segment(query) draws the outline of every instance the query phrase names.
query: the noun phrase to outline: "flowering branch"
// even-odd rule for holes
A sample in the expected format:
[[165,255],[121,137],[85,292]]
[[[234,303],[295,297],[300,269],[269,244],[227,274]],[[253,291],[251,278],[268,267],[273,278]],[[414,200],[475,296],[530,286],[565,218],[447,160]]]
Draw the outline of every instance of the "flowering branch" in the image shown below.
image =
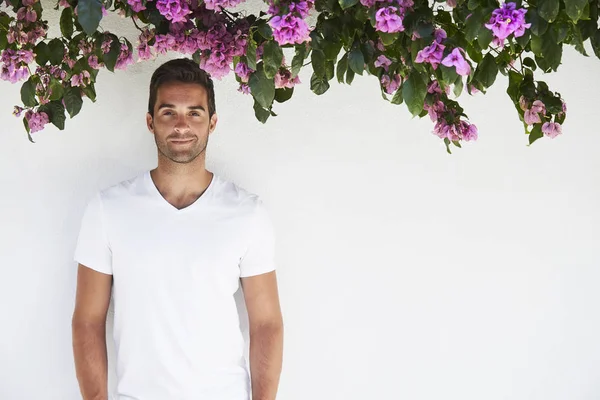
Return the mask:
[[[508,2],[493,0],[267,0],[267,13],[244,15],[229,11],[245,0],[114,0],[109,11],[98,0],[60,0],[55,8],[61,11],[59,36],[51,39],[39,0],[0,0],[0,79],[13,83],[21,83],[21,105],[15,106],[14,115],[21,116],[28,135],[40,131],[49,122],[63,130],[67,113],[71,119],[79,113],[86,97],[94,103],[96,78],[100,69],[125,69],[134,62],[134,55],[141,61],[172,51],[190,56],[216,80],[232,73],[239,84],[239,91],[252,96],[256,118],[264,123],[272,116],[274,104],[287,101],[292,97],[295,85],[300,84],[299,71],[311,65],[310,88],[317,96],[327,92],[333,79],[350,85],[357,75],[369,74],[378,77],[383,98],[394,104],[405,103],[410,113],[420,117],[429,116],[434,124],[433,133],[443,140],[448,148],[477,138],[478,132],[456,100],[465,90],[468,94],[483,93],[496,82],[498,72],[508,76],[508,93],[531,143],[544,136],[552,138],[560,134],[567,113],[564,99],[533,77],[538,69],[545,73],[555,72],[561,64],[563,46],[570,45],[586,56],[585,42],[589,41],[596,56],[600,57],[600,32],[598,28],[599,0],[559,0]],[[135,44],[99,27],[102,18],[110,11],[131,18],[139,34]],[[283,47],[294,48],[293,60],[284,60]],[[305,20],[313,10],[317,14],[316,25],[311,27]],[[518,57],[520,70],[512,64]]]

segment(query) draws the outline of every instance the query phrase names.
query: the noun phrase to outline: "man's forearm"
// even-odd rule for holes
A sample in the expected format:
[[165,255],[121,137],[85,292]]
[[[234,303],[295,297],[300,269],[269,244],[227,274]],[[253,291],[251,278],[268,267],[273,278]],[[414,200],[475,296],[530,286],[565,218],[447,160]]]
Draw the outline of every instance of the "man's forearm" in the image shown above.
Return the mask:
[[88,324],[73,322],[72,326],[73,346],[76,373],[83,400],[107,400],[108,396],[107,391],[107,362],[106,333],[104,325],[92,326]]
[[250,363],[252,391],[252,400],[275,400],[278,388],[282,366],[283,352],[283,327],[280,323],[257,328],[250,332]]

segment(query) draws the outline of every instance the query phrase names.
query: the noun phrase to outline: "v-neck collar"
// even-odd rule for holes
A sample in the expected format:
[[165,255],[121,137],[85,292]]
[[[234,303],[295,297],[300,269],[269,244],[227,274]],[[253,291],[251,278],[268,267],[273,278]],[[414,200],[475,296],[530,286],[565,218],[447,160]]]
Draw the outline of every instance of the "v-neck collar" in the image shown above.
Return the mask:
[[156,186],[153,180],[151,174],[149,170],[144,173],[144,178],[145,184],[148,188],[151,195],[156,198],[158,202],[162,203],[165,208],[177,214],[184,213],[190,210],[199,206],[207,201],[212,194],[213,189],[216,184],[216,180],[218,179],[217,175],[214,172],[210,183],[206,189],[194,202],[187,206],[181,209],[174,206],[165,199]]

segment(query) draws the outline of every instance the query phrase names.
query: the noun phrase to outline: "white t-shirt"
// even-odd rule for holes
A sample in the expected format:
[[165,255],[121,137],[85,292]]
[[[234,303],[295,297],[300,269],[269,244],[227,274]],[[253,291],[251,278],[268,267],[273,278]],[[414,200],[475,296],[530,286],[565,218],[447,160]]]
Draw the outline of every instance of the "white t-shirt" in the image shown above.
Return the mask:
[[250,382],[244,355],[244,341],[240,330],[238,313],[233,295],[239,287],[239,278],[274,271],[274,236],[271,222],[261,200],[256,196],[214,174],[212,181],[206,191],[191,205],[179,210],[164,199],[153,182],[150,173],[146,172],[99,192],[89,201],[83,217],[75,254],[75,261],[99,272],[113,275],[114,328],[113,335],[116,346],[118,380],[115,400],[249,400]]

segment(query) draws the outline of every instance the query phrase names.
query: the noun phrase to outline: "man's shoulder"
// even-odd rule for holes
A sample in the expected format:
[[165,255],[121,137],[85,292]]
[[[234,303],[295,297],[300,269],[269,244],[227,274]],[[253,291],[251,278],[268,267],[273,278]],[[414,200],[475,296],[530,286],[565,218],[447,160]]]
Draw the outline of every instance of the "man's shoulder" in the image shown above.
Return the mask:
[[102,188],[98,192],[102,200],[107,201],[112,201],[131,197],[139,193],[143,188],[143,180],[148,171],[142,171],[133,174],[129,177],[116,182]]
[[218,201],[221,205],[252,210],[262,201],[259,195],[247,189],[243,186],[223,177],[216,175],[219,182],[219,189],[216,195]]

